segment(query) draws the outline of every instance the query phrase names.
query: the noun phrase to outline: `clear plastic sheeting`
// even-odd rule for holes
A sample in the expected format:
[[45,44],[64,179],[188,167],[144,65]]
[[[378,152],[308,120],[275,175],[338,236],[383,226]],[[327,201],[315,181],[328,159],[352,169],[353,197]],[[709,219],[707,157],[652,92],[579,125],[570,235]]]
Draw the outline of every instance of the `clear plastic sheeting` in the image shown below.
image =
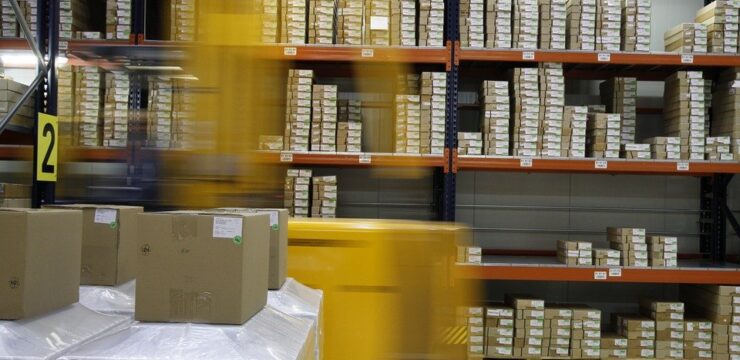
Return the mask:
[[0,321],[0,359],[21,359],[25,360],[38,359],[56,359],[78,345],[86,343],[127,327],[131,324],[131,319],[125,316],[107,315],[93,311],[79,304],[75,304],[64,308],[35,318],[13,321]]
[[292,278],[288,278],[279,291],[268,291],[268,306],[272,307],[286,314],[293,316],[310,320],[316,324],[316,330],[314,334],[315,359],[320,359],[321,339],[322,335],[321,318],[321,314],[323,303],[323,293],[321,290],[313,289],[302,284]]
[[314,324],[309,320],[290,316],[276,310],[266,307],[246,323],[240,326],[185,324],[140,323],[79,348],[60,358],[64,360],[112,360],[116,359],[167,360],[183,359],[216,360],[246,359],[253,360],[266,360],[311,359],[314,353],[313,340]]
[[95,311],[107,314],[125,315],[131,317],[134,315],[135,301],[135,290],[136,284],[134,280],[115,287],[103,286],[80,286],[80,294],[79,303]]

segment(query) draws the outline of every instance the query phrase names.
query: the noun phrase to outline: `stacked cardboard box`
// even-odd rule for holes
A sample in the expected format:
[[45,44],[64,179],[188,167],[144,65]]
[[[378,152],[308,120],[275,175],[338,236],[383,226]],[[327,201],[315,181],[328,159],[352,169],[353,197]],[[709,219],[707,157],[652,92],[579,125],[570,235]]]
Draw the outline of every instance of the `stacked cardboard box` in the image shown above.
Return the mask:
[[104,111],[103,134],[103,145],[113,147],[127,147],[129,115],[129,94],[130,90],[128,74],[119,72],[105,74],[105,96]]
[[106,39],[129,39],[131,29],[132,1],[130,0],[106,0]]
[[[712,321],[712,344],[711,348],[713,359],[729,359],[733,356],[737,357],[740,353],[740,329],[738,325],[740,318],[740,287],[730,286],[702,285],[682,285],[680,289],[681,300],[684,301],[687,311]],[[694,347],[703,350],[707,350],[701,342],[693,342]]]
[[467,328],[467,350],[469,358],[483,358],[485,351],[485,324],[484,322],[485,316],[483,307],[475,306],[459,306],[456,311],[456,324]]
[[171,40],[180,41],[194,41],[196,36],[196,0],[171,0]]
[[618,113],[622,115],[621,144],[635,143],[635,139],[637,112],[636,114],[637,78],[630,78],[616,77],[600,83],[600,92],[602,103],[606,105],[606,112],[611,113]]
[[1,28],[2,30],[2,37],[18,37],[19,33],[17,20],[11,5],[9,1],[7,2],[3,2],[1,10],[2,20]]
[[538,150],[543,157],[560,157],[562,152],[562,139],[563,117],[565,98],[565,82],[563,74],[562,64],[550,63],[544,63],[539,66],[540,111],[539,116],[539,122],[541,130],[541,145]]
[[540,18],[539,41],[539,49],[551,49],[562,50],[566,49],[566,32],[567,10],[567,0],[539,0],[539,14]]
[[421,118],[420,95],[396,95],[395,150],[396,153],[404,153],[419,154],[421,151],[421,137],[420,130]]
[[601,358],[612,359],[623,359],[627,358],[628,345],[628,341],[626,337],[620,335],[608,333],[610,334],[602,334],[601,342]]
[[470,246],[457,246],[457,263],[481,264],[482,260],[482,250],[480,247]]
[[682,23],[664,33],[664,37],[665,51],[669,52],[688,53],[707,53],[707,29],[706,25],[698,23]]
[[586,153],[586,136],[588,111],[587,107],[579,106],[564,106],[562,140],[561,157],[585,157]]
[[0,183],[0,208],[31,208],[31,192],[32,190],[30,185],[6,183]]
[[707,51],[713,53],[725,53],[734,54],[738,52],[738,25],[739,21],[738,17],[740,9],[740,4],[733,0],[716,0],[698,11],[696,17],[695,21],[707,26],[707,36],[708,40],[707,47]]
[[652,159],[671,160],[677,160],[681,159],[681,137],[655,137],[644,140],[646,143],[651,144],[651,155]]
[[444,0],[420,0],[419,23],[418,27],[419,46],[436,47],[440,47],[444,46],[444,24],[445,2]]
[[420,84],[421,76],[418,74],[399,74],[397,77],[397,85],[396,94],[420,95]]
[[363,44],[369,45],[388,46],[390,45],[390,23],[391,19],[390,2],[389,0],[364,0],[365,5],[364,16],[364,37]]
[[59,125],[59,133],[61,142],[65,145],[76,145],[75,137],[77,131],[74,127],[74,110],[75,106],[74,93],[74,74],[73,67],[67,64],[57,66],[57,113]]
[[567,5],[567,14],[566,43],[568,49],[577,50],[595,50],[596,42],[596,32],[597,0],[568,0]]
[[416,0],[392,0],[391,17],[391,46],[416,46]]
[[652,0],[623,0],[622,5],[622,27],[621,31],[622,51],[637,52],[650,52],[651,30],[651,14]]
[[486,39],[485,48],[512,48],[512,29],[511,25],[512,21],[513,0],[488,0],[486,3],[486,21],[485,23]]
[[609,241],[611,249],[619,250],[621,253],[622,266],[628,266],[646,267],[649,265],[648,258],[648,249],[645,234],[645,229],[635,228],[621,228],[607,227],[607,240]]
[[621,0],[598,0],[597,5],[596,30],[596,50],[616,51],[620,51],[621,45]]
[[667,136],[681,137],[681,159],[704,160],[705,156],[705,138],[706,134],[705,127],[706,120],[705,89],[706,82],[703,78],[703,73],[699,71],[678,71],[665,80],[664,102],[664,131]]
[[588,111],[588,113],[606,113],[606,107],[607,106],[598,104],[598,105],[593,104],[591,105],[587,105]]
[[706,137],[706,160],[715,160],[730,161],[734,160],[734,158],[731,147],[731,138],[728,136],[722,136],[718,137]]
[[571,357],[577,359],[599,359],[601,350],[601,311],[585,306],[572,306],[572,323],[570,353]]
[[583,242],[560,240],[559,239],[557,249],[557,257],[560,262],[569,266],[584,265],[593,265],[592,250],[592,244],[589,242]]
[[542,139],[540,129],[540,104],[539,73],[537,68],[515,68],[512,72],[512,79],[510,83],[511,88],[510,93],[512,98],[510,103],[513,121],[512,134],[512,147],[514,156],[539,156],[538,149]]
[[[60,17],[59,19],[60,27],[59,38],[60,36],[59,49],[62,53],[68,49],[68,40],[76,37],[77,33],[89,29],[91,24],[94,20],[93,15],[88,9],[90,8],[92,1],[88,0],[59,0]],[[9,6],[7,2],[4,3]]]
[[620,157],[621,139],[621,115],[613,113],[592,113],[588,113],[587,130],[587,139],[586,152],[588,157],[599,158],[606,158],[615,159]]
[[172,137],[172,121],[173,89],[171,79],[160,77],[150,77],[149,82],[149,95],[147,113],[147,145],[151,147],[162,148],[170,148]]
[[307,15],[306,0],[281,0],[281,30],[280,35],[281,43],[298,44],[305,44],[306,42],[307,20],[306,22]]
[[308,43],[315,44],[334,44],[335,14],[335,0],[314,0],[310,1],[308,29]]
[[443,154],[445,145],[446,96],[447,82],[447,74],[443,72],[423,72],[421,78],[421,87],[420,91],[421,95],[420,103],[421,125],[420,123],[421,154],[432,154],[439,155]]
[[354,45],[362,45],[363,41],[363,31],[364,7],[362,1],[350,0],[339,0],[337,13],[337,44]]
[[313,80],[313,70],[304,70],[290,69],[287,84],[287,97],[286,124],[284,136],[285,143],[283,149],[293,151],[308,151],[311,128],[311,115]]
[[318,176],[313,178],[311,217],[320,218],[336,218],[337,196],[337,176]]
[[287,174],[284,191],[284,207],[288,209],[291,217],[302,217],[304,218],[309,216],[310,202],[311,199],[310,194],[312,171],[308,169],[288,169]]
[[593,265],[600,266],[621,266],[621,254],[619,250],[609,249],[593,249]]
[[627,338],[627,358],[634,359],[651,359],[655,357],[655,341],[656,331],[655,321],[647,317],[643,317],[638,315],[634,315],[612,314],[614,324],[617,324],[617,330],[619,335]]
[[[0,25],[1,33],[2,37],[23,37],[22,31],[18,23],[12,8],[9,2],[3,2],[0,12],[2,17]],[[36,35],[37,27],[37,1],[33,0],[18,0],[18,4],[20,8],[23,19],[25,20],[32,34]]]
[[261,32],[261,42],[267,44],[277,43],[280,41],[279,32],[279,20],[280,18],[278,8],[279,4],[279,0],[261,0],[261,19],[262,23]]
[[357,100],[340,100],[338,107],[337,143],[337,152],[362,152],[362,134],[361,101]]
[[515,358],[526,358],[539,357],[543,356],[545,305],[544,300],[532,298],[528,296],[512,295],[506,294],[506,303],[515,310],[515,321],[514,344],[513,354]]
[[685,327],[684,336],[684,358],[691,359],[712,359],[712,344],[713,326],[712,322],[704,319],[688,318],[684,320]]
[[646,242],[647,240],[649,255],[649,262],[651,267],[677,267],[678,241],[676,237],[664,236],[647,236]]
[[522,49],[537,49],[538,45],[539,13],[538,0],[513,0],[514,5],[512,37],[512,44],[513,48]]
[[482,133],[474,132],[458,132],[458,153],[461,155],[482,155],[483,148],[483,144]]
[[652,159],[651,144],[647,143],[643,144],[633,143],[622,144],[622,150],[621,154],[623,158],[628,159]]
[[102,91],[104,73],[101,73],[99,68],[94,66],[77,67],[77,75],[75,78],[75,123],[77,124],[78,138],[77,144],[83,146],[101,146],[101,123],[103,112]]
[[337,85],[313,85],[311,127],[311,151],[317,151],[336,152],[337,134]]
[[505,156],[509,154],[510,141],[509,124],[510,111],[509,102],[509,84],[505,81],[484,81],[481,86],[481,90],[479,100],[482,107],[481,112],[481,127],[483,131],[484,149],[484,154],[489,155]]
[[646,316],[650,316],[655,322],[655,357],[661,359],[683,359],[684,355],[683,351],[684,345],[684,304],[680,302],[653,301],[648,299],[641,299],[640,304],[641,312]]
[[547,357],[566,358],[570,355],[571,332],[573,313],[572,309],[564,307],[547,307],[545,310],[545,318],[544,322],[545,332],[545,337],[543,345],[543,355]]
[[[0,116],[6,115],[28,89],[28,86],[20,83],[8,78],[3,78],[0,74]],[[35,100],[32,95],[19,109],[9,123],[9,126],[13,126],[18,131],[26,131],[30,133],[33,131],[35,110]]]
[[502,305],[500,306],[490,306],[486,308],[485,330],[486,340],[486,347],[485,356],[491,358],[513,358],[514,332],[514,309]]
[[259,138],[259,150],[278,151],[283,149],[284,141],[282,136],[275,136],[261,135]]
[[[740,82],[740,68],[726,69],[719,75],[712,98],[712,110],[711,133],[715,136],[730,136],[737,144],[740,139],[740,93],[736,87]],[[740,158],[740,153],[736,144],[731,150],[737,158]]]
[[484,0],[461,0],[459,4],[460,10],[460,37],[461,47],[482,48],[485,46],[484,17],[484,11],[485,7]]

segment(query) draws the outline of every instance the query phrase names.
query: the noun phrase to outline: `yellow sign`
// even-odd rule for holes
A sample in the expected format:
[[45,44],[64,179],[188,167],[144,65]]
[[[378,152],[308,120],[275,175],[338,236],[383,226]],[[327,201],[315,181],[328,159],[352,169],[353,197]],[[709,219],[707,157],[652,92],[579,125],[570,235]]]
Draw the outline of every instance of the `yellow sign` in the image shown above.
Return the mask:
[[57,172],[58,166],[57,162],[58,142],[58,120],[56,116],[40,113],[38,114],[37,147],[37,157],[36,159],[37,181],[57,182]]

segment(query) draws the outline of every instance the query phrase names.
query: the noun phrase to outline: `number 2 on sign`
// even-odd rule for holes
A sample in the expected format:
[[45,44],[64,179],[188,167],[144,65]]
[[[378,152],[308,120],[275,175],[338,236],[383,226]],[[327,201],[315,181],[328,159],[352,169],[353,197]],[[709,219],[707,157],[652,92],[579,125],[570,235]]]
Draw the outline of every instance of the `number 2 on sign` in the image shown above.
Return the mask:
[[57,158],[58,146],[57,142],[58,134],[58,120],[56,116],[40,113],[38,115],[38,126],[37,141],[38,147],[36,163],[37,163],[37,181],[57,182]]

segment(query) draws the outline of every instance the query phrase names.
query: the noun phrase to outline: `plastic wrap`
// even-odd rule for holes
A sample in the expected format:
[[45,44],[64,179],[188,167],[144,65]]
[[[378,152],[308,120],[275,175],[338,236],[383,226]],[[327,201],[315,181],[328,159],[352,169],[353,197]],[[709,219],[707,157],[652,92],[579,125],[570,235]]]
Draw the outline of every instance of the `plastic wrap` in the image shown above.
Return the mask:
[[272,307],[282,312],[292,316],[308,319],[312,321],[316,324],[316,330],[314,333],[314,339],[315,359],[320,359],[321,340],[322,336],[321,317],[321,313],[323,305],[323,291],[310,288],[291,278],[288,278],[279,291],[268,291],[268,306]]
[[59,310],[33,318],[15,321],[0,321],[0,359],[54,359],[75,347],[127,327],[132,323],[131,319],[125,316],[107,315],[93,311],[79,304],[75,304]]
[[79,303],[95,311],[107,314],[125,315],[133,317],[135,306],[135,279],[116,287],[102,286],[80,286],[80,294]]
[[65,355],[61,360],[102,360],[125,359],[156,360],[168,359],[229,360],[234,359],[267,360],[310,359],[313,353],[313,324],[310,320],[293,317],[267,307],[242,326],[184,324],[140,323],[85,345]]

